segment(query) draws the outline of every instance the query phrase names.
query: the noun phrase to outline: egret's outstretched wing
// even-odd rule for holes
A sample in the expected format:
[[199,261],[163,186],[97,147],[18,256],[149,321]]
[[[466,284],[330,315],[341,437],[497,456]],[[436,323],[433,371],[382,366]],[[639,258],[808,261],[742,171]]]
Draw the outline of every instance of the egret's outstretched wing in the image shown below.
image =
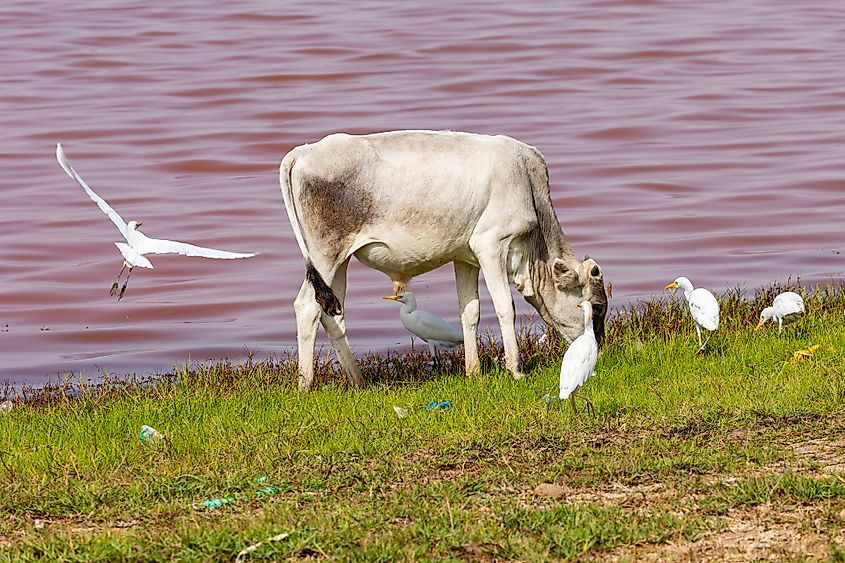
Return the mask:
[[64,153],[61,143],[57,143],[56,156],[59,163],[63,170],[81,186],[89,196],[117,227],[128,243],[128,230],[126,222],[120,216],[108,203],[93,191],[71,166]]
[[178,254],[188,256],[193,256],[220,259],[232,259],[247,258],[255,256],[255,253],[239,253],[210,248],[169,240],[144,237],[144,240],[136,243],[136,247],[141,254]]

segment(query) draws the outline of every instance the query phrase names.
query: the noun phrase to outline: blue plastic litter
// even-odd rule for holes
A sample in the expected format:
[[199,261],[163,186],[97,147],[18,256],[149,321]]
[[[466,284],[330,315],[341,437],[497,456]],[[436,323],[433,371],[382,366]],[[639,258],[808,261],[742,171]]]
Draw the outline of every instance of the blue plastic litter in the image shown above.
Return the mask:
[[444,409],[448,408],[452,406],[452,401],[442,401],[432,400],[429,404],[425,406],[425,411],[432,411],[440,409]]
[[207,509],[215,509],[227,504],[237,501],[232,497],[226,497],[224,498],[217,498],[206,500],[203,503]]
[[[222,507],[224,505],[251,498],[249,495],[240,495],[236,497],[227,497],[210,499],[203,501],[203,505],[208,509],[211,510]],[[281,488],[272,485],[268,485],[255,492],[255,497],[259,498],[275,494],[281,492]],[[264,483],[268,480],[266,476],[262,476],[257,479],[257,483]]]
[[256,492],[256,496],[261,497],[271,495],[280,492],[281,489],[277,487],[271,485],[264,488]]

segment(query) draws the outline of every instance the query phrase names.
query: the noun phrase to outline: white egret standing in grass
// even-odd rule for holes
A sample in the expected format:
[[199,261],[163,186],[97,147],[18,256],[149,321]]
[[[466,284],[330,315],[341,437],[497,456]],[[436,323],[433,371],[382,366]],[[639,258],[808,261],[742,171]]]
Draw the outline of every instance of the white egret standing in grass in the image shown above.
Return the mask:
[[759,330],[768,320],[773,319],[777,321],[779,325],[779,333],[781,332],[784,324],[789,324],[797,321],[801,318],[805,311],[805,305],[801,296],[795,292],[787,291],[779,294],[775,297],[772,306],[763,309],[759,322],[754,330]]
[[[253,257],[256,253],[238,253],[197,246],[191,244],[162,239],[149,238],[137,229],[142,223],[133,220],[126,223],[116,211],[103,199],[92,190],[71,166],[65,155],[61,143],[57,143],[56,156],[59,163],[66,173],[82,187],[88,195],[118,228],[126,242],[115,242],[124,259],[122,268],[110,290],[110,295],[118,295],[118,301],[122,298],[125,292],[132,269],[136,266],[152,269],[154,265],[143,255],[148,254],[177,254],[219,259],[232,259]],[[124,284],[118,293],[120,278],[128,266],[128,271]]]
[[[560,400],[570,399],[570,403],[576,414],[578,413],[575,401],[576,393],[594,373],[598,350],[598,345],[593,328],[592,317],[592,305],[590,301],[584,300],[579,305],[584,314],[584,333],[576,338],[570,345],[564,355],[561,367],[560,378]],[[591,412],[595,409],[589,398],[579,394],[578,396],[584,400]]]
[[413,293],[407,291],[402,295],[393,295],[384,297],[384,299],[393,300],[402,303],[400,311],[400,319],[404,327],[427,343],[436,368],[440,368],[438,354],[439,350],[455,347],[463,342],[463,333],[447,321],[429,312],[417,309],[416,299]]
[[[673,291],[679,287],[683,290],[689,309],[694,321],[700,347],[699,352],[703,351],[711,336],[713,331],[717,330],[719,323],[719,306],[715,297],[709,290],[702,288],[694,288],[691,282],[685,277],[680,277],[664,287]],[[701,327],[711,332],[703,343],[701,337]]]

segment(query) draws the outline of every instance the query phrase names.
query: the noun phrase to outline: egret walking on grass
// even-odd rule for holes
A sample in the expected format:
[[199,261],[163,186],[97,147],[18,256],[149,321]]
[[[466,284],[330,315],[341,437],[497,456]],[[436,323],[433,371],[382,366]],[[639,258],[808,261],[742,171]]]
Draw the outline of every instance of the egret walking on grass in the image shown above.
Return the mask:
[[[590,301],[584,300],[579,305],[584,314],[584,333],[576,338],[565,352],[561,367],[560,378],[560,400],[570,399],[570,404],[577,415],[577,409],[575,401],[576,393],[594,373],[598,350],[598,344],[594,333],[592,319],[592,305]],[[579,394],[578,397],[584,400],[591,412],[595,409],[589,398]]]
[[754,330],[759,330],[768,320],[773,319],[777,321],[779,326],[779,333],[781,332],[784,324],[790,324],[799,320],[803,315],[805,311],[805,305],[801,296],[795,292],[787,291],[779,294],[775,297],[772,306],[764,308],[761,313],[760,320]]
[[463,342],[463,333],[447,321],[429,312],[417,309],[416,299],[413,293],[407,291],[402,295],[393,295],[384,297],[384,299],[393,300],[402,303],[400,311],[400,319],[404,327],[427,343],[436,368],[439,368],[439,360],[438,356],[439,350],[451,348],[456,346]]
[[[680,277],[664,287],[673,291],[680,287],[684,292],[685,298],[694,321],[699,343],[699,352],[703,351],[711,336],[713,331],[717,330],[719,323],[719,306],[715,297],[709,290],[702,288],[694,288],[691,282],[685,277]],[[701,337],[701,327],[711,332],[703,343]]]
[[[110,290],[110,295],[118,295],[118,301],[123,297],[132,271],[135,266],[152,269],[154,265],[143,255],[148,254],[177,254],[219,259],[232,259],[253,257],[255,253],[236,253],[169,240],[150,238],[137,229],[142,223],[134,220],[126,223],[114,209],[91,189],[72,167],[66,157],[60,142],[56,150],[56,156],[60,165],[68,175],[72,178],[85,190],[88,195],[118,228],[126,242],[115,242],[124,259],[122,268]],[[128,273],[118,294],[118,289],[121,276],[127,267]]]

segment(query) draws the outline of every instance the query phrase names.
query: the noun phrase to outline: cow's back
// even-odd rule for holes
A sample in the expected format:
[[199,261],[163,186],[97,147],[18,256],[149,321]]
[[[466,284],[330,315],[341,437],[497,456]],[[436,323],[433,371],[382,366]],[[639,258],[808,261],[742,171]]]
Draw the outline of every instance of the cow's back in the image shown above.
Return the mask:
[[507,222],[534,213],[529,175],[532,162],[545,169],[542,158],[535,149],[510,137],[451,132],[417,131],[412,130],[360,135],[332,134],[317,142],[295,148],[285,158],[292,161],[290,179],[302,222],[311,239],[315,237],[336,257],[356,251],[357,247],[370,240],[383,241],[395,248],[413,248],[420,254],[447,254],[459,252],[482,220]]
[[408,130],[362,135],[332,134],[315,143],[303,145],[292,150],[290,154],[296,159],[291,177],[297,197],[323,199],[320,195],[331,195],[339,212],[356,210],[363,220],[373,211],[399,216],[411,206],[424,206],[440,210],[457,207],[463,214],[489,202],[489,198],[503,195],[492,191],[500,188],[508,192],[525,182],[526,167],[529,160],[544,166],[542,158],[535,149],[510,137],[443,131]]

